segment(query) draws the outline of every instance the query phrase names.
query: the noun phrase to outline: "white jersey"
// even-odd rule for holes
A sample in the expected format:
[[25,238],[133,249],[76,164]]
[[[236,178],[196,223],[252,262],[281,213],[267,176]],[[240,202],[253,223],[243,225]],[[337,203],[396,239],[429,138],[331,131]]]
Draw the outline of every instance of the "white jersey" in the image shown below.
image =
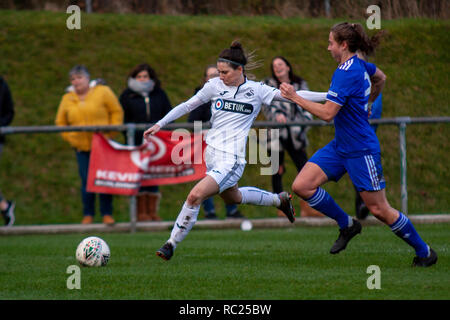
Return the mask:
[[[206,138],[206,143],[210,146],[218,150],[235,155],[240,163],[245,163],[245,155],[247,139],[249,131],[253,123],[260,111],[262,104],[270,105],[272,100],[289,101],[281,96],[280,90],[267,85],[263,82],[257,82],[249,80],[245,78],[244,83],[238,86],[226,86],[218,76],[206,82],[202,89],[197,92],[192,98],[172,109],[164,118],[157,122],[161,128],[201,105],[205,103],[211,102],[211,128],[208,132]],[[325,101],[327,92],[322,93],[301,90],[296,93],[307,99],[314,101]]]
[[206,143],[214,148],[224,152],[231,153],[242,159],[245,158],[246,144],[249,131],[253,123],[260,111],[262,104],[270,104],[275,96],[277,90],[267,85],[246,79],[239,87],[227,86],[217,77],[208,81],[196,95],[201,100],[205,103],[211,101],[211,127],[206,137]]

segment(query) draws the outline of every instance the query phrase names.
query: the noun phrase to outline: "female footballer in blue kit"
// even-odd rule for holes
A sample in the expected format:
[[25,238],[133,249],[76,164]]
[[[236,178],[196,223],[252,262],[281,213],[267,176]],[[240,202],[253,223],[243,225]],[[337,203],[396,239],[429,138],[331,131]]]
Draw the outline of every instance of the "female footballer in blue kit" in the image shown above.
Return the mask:
[[328,50],[339,65],[333,75],[325,105],[309,101],[296,94],[291,85],[282,83],[280,89],[284,97],[293,101],[322,120],[329,121],[334,119],[335,137],[330,143],[315,153],[294,180],[292,188],[295,193],[307,201],[312,207],[337,221],[340,229],[340,235],[329,252],[335,254],[343,250],[354,236],[361,232],[361,224],[352,218],[340,208],[326,191],[319,186],[330,180],[338,181],[347,172],[366,205],[375,217],[389,226],[394,233],[415,249],[416,255],[413,260],[413,266],[428,267],[437,262],[437,254],[421,238],[408,218],[402,213],[390,206],[385,196],[385,182],[382,171],[379,142],[375,133],[368,122],[369,112],[369,103],[374,101],[383,88],[386,77],[383,72],[374,65],[358,58],[356,53],[359,49],[368,56],[373,52],[378,42],[376,35],[369,40],[361,24],[352,24],[345,22],[333,26],[329,34]]
[[[211,113],[211,129],[207,132],[205,159],[207,169],[206,176],[196,184],[190,192],[176,220],[169,239],[155,254],[168,261],[172,256],[175,248],[186,236],[195,224],[199,212],[200,204],[206,199],[216,194],[220,194],[227,204],[250,204],[276,207],[283,211],[292,223],[295,219],[290,194],[286,192],[276,194],[253,187],[238,187],[237,183],[242,175],[245,165],[246,142],[250,128],[259,112],[263,103],[269,105],[274,100],[288,101],[281,96],[279,90],[254,81],[248,80],[245,74],[245,70],[248,60],[239,42],[233,42],[230,48],[223,50],[218,59],[217,66],[219,77],[208,80],[200,91],[190,99],[174,108],[162,119],[144,133],[145,138],[157,132],[168,123],[190,112],[197,107],[212,100]],[[325,102],[326,94],[300,90],[298,94],[312,100]]]

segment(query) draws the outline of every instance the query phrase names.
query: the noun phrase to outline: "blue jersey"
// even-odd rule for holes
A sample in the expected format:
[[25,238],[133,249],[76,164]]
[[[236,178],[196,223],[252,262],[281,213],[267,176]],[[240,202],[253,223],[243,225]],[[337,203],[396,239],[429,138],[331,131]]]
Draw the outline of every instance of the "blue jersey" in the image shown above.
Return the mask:
[[376,72],[376,65],[361,60],[355,55],[349,59],[338,67],[333,75],[331,84],[326,99],[342,106],[334,119],[336,147],[336,151],[344,157],[358,157],[367,154],[379,153],[380,149],[379,142],[373,128],[370,125],[368,119],[368,101],[371,90],[371,84],[370,77]]

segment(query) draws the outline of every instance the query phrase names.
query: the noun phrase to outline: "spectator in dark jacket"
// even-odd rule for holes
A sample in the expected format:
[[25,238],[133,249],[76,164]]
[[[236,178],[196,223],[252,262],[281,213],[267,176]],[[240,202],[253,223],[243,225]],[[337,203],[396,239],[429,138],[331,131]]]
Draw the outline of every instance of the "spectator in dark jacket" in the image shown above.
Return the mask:
[[[137,66],[130,72],[127,82],[127,87],[121,94],[119,99],[124,111],[124,123],[155,123],[164,117],[171,109],[171,103],[165,92],[160,86],[160,81],[157,76],[155,71],[149,65],[144,63]],[[135,144],[140,145],[143,141],[143,130],[137,130],[135,136]]]
[[[127,80],[127,88],[124,90],[119,99],[124,111],[124,123],[155,123],[164,117],[171,109],[171,104],[166,94],[162,88],[159,80],[154,70],[150,65],[143,63],[132,69]],[[148,186],[146,187],[141,187],[137,196],[137,205],[138,221],[148,221],[152,220],[156,221],[161,220],[158,214],[158,209],[161,196],[158,186]],[[136,145],[143,144],[143,134],[144,130],[136,130],[134,140]]]
[[[0,76],[0,127],[9,126],[13,119],[14,115],[14,107],[11,93],[8,86],[7,82]],[[1,213],[4,219],[6,226],[13,226],[15,219],[14,213],[15,205],[14,201],[6,200],[0,191],[0,207]],[[0,157],[2,153],[5,140],[5,136],[0,134]]]

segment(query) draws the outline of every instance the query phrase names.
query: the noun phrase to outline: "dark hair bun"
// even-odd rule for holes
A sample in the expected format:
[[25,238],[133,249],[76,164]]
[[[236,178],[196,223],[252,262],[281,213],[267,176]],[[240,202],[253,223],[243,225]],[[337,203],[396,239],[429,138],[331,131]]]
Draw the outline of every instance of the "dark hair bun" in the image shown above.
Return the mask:
[[237,49],[243,51],[243,49],[242,45],[239,41],[235,40],[234,40],[231,45],[230,48],[231,49]]
[[239,41],[235,40],[236,41],[233,41],[230,47],[225,49],[220,53],[219,58],[222,58],[231,61],[230,65],[235,69],[240,66],[245,66],[247,63],[247,58],[241,43]]

